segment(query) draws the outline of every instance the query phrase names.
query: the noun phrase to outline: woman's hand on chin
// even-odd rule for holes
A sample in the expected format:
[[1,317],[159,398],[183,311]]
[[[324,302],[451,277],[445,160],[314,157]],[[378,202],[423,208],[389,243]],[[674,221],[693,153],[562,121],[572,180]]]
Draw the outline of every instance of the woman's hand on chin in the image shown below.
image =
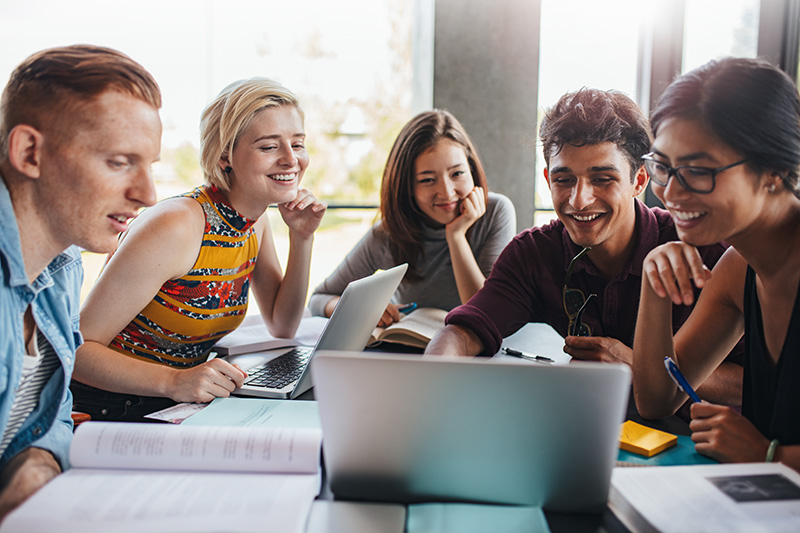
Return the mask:
[[327,208],[327,204],[317,199],[311,192],[304,188],[300,188],[295,199],[291,201],[278,205],[279,210],[284,221],[289,228],[290,232],[304,238],[310,238],[318,228]]
[[459,207],[460,211],[460,215],[454,220],[445,226],[448,236],[452,236],[460,234],[466,234],[466,231],[479,219],[485,214],[486,210],[485,198],[483,188],[479,187],[474,187],[472,191],[462,200]]

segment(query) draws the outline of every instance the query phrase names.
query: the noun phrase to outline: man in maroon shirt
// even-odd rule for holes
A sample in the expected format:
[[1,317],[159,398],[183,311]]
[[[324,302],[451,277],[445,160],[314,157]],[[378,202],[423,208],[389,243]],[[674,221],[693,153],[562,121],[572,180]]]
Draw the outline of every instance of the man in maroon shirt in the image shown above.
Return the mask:
[[[499,350],[502,340],[529,322],[547,322],[566,338],[564,351],[576,359],[631,363],[633,339],[638,308],[643,259],[652,248],[678,238],[668,211],[647,207],[635,198],[645,190],[649,179],[640,160],[649,150],[652,140],[648,121],[634,102],[620,92],[585,89],[564,95],[546,114],[539,130],[547,167],[544,171],[558,220],[523,231],[503,250],[483,288],[463,305],[448,314],[445,326],[430,343],[425,353],[459,355],[492,355]],[[728,358],[699,390],[702,396],[713,402],[734,405],[741,403],[742,367]],[[706,265],[711,269],[726,248],[719,244],[699,248]],[[690,306],[673,306],[673,324],[676,331],[692,311]]]

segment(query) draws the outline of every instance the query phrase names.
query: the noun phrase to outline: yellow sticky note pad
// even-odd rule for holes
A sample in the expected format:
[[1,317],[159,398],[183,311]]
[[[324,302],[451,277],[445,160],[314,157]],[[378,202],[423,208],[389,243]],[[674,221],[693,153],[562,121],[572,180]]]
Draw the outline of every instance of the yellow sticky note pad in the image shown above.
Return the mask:
[[620,448],[626,451],[642,455],[646,457],[651,457],[669,448],[677,443],[677,436],[639,424],[629,420],[622,424],[620,439]]

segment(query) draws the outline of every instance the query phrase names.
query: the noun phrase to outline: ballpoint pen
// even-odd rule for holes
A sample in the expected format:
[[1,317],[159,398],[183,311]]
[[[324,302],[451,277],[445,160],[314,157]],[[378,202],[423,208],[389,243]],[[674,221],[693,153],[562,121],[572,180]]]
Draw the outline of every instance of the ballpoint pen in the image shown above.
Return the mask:
[[508,347],[504,347],[502,351],[507,355],[542,363],[547,363],[551,364],[555,362],[553,359],[544,356],[527,354],[518,350]]
[[417,304],[416,302],[412,302],[410,303],[409,303],[397,306],[397,310],[402,313],[406,314],[411,312],[412,311],[417,308]]
[[676,384],[678,388],[686,393],[693,402],[701,402],[701,400],[697,394],[680,371],[676,363],[667,355],[664,359],[664,363],[670,376]]

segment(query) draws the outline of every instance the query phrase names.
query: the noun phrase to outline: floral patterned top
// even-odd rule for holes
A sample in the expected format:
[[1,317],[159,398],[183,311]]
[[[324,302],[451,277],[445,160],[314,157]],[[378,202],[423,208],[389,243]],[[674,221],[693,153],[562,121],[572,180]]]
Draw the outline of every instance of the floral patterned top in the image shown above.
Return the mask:
[[195,264],[187,274],[180,278],[164,283],[154,298],[115,338],[110,345],[112,349],[133,357],[172,366],[186,368],[204,362],[211,347],[221,338],[236,328],[243,320],[247,309],[250,280],[258,253],[258,243],[253,226],[255,222],[244,217],[233,209],[225,197],[215,186],[203,186],[183,195],[201,204],[206,220],[203,241]]

